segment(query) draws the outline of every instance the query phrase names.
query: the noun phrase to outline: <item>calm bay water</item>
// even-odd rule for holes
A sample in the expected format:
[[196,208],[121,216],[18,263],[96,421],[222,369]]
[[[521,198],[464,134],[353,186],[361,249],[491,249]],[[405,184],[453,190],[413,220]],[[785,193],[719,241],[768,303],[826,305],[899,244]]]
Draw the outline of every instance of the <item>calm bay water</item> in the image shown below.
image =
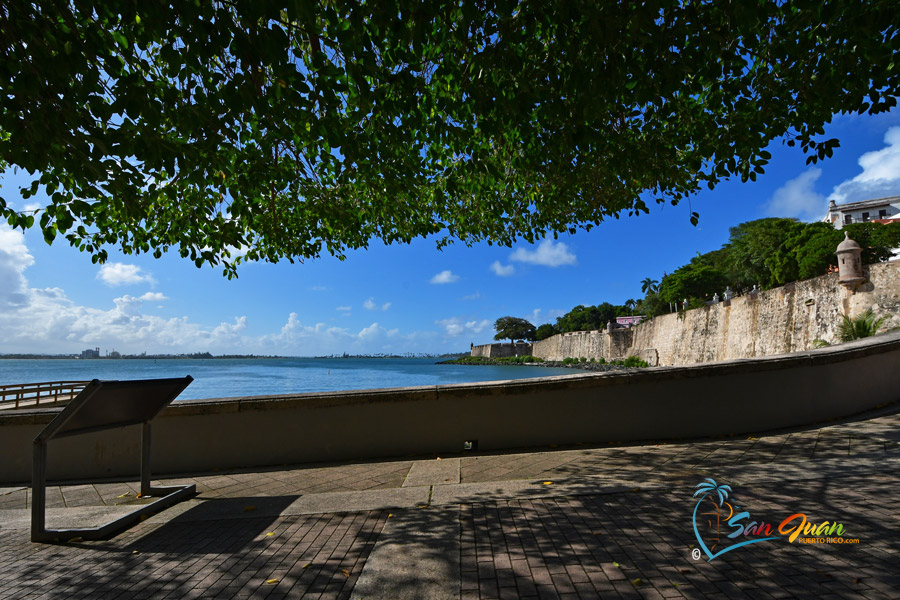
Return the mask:
[[194,382],[181,394],[180,399],[211,398],[431,385],[538,377],[561,374],[572,374],[573,370],[522,366],[480,366],[436,365],[437,359],[406,358],[388,359],[349,358],[340,359],[287,358],[283,359],[130,359],[124,360],[12,359],[0,360],[0,384],[100,379],[118,380],[193,376]]

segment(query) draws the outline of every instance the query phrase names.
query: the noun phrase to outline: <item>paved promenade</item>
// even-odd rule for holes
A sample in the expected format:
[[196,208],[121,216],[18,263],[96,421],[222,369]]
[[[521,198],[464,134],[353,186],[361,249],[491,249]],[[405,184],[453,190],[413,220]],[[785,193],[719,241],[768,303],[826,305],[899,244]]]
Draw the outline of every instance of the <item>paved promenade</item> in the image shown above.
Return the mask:
[[[887,415],[804,431],[673,444],[556,449],[539,452],[471,455],[357,464],[288,466],[275,470],[224,472],[166,480],[165,484],[196,482],[198,496],[150,518],[109,541],[35,545],[29,541],[29,489],[0,487],[0,600],[70,598],[103,599],[196,598],[448,598],[581,598],[900,598],[900,414]],[[763,521],[775,529],[787,518],[800,512],[812,523],[841,523],[844,535],[819,538],[833,543],[810,543],[807,535],[789,543],[786,535],[733,549],[709,561],[695,537],[692,515],[699,499],[692,496],[705,477],[732,487],[722,513],[713,516],[709,498],[698,509],[698,531],[713,555],[738,542],[767,537],[753,534],[729,539],[728,515],[744,526]],[[97,525],[139,501],[136,481],[48,488],[48,526]]]

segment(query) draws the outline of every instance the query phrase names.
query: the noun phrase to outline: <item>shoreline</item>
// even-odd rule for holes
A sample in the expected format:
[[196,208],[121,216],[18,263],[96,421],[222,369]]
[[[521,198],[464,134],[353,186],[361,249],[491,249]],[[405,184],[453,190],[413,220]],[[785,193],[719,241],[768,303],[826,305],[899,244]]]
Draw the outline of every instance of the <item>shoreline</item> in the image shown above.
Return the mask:
[[[645,367],[627,366],[623,364],[591,362],[582,362],[578,361],[566,363],[562,361],[539,361],[529,362],[477,357],[479,360],[455,360],[441,361],[434,364],[441,365],[480,366],[512,366],[531,367],[560,368],[599,372],[622,371],[635,371]],[[471,359],[476,357],[465,357]]]

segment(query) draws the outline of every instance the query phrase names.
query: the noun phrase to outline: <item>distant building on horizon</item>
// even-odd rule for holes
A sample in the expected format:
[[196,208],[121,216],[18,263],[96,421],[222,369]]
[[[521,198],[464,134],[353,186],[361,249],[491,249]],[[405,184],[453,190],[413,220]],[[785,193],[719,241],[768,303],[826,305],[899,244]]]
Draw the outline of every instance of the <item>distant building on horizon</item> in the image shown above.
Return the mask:
[[876,222],[883,223],[900,222],[900,196],[892,196],[888,197],[854,202],[838,205],[834,200],[830,201],[827,214],[822,220],[833,224],[836,229],[842,229],[844,225],[863,222]]
[[82,359],[96,359],[100,358],[100,351],[99,347],[94,349],[87,349],[82,351],[81,356]]

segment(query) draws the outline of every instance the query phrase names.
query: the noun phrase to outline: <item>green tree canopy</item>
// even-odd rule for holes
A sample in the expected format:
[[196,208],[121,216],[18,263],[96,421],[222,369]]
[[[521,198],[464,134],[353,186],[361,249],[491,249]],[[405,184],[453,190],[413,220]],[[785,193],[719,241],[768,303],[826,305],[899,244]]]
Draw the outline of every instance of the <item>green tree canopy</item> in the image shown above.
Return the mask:
[[561,317],[557,318],[556,329],[559,332],[587,331],[604,329],[610,321],[615,322],[617,316],[623,307],[617,306],[605,302],[595,306],[578,305]]
[[4,3],[0,11],[3,92],[0,96],[0,159],[35,175],[26,197],[43,187],[50,203],[35,214],[0,201],[0,214],[16,227],[39,226],[49,242],[59,235],[102,262],[109,246],[157,255],[173,247],[199,264],[222,262],[231,275],[245,252],[246,260],[302,259],[366,246],[372,238],[391,243],[437,234],[438,243],[487,241],[503,244],[594,226],[609,216],[648,210],[647,202],[675,202],[732,176],[753,180],[771,157],[765,149],[776,137],[800,146],[812,162],[830,156],[838,141],[821,137],[835,112],[880,113],[895,107],[900,84],[898,20],[894,0],[866,0],[652,3],[471,1],[286,3],[287,7],[255,0],[180,2],[101,0],[92,3],[39,0]]
[[[900,223],[890,223],[884,224],[868,222],[864,223],[856,223],[845,225],[839,233],[847,232],[850,238],[856,241],[863,250],[861,258],[864,265],[887,261],[891,258],[893,249],[900,248]],[[838,235],[838,243],[843,240],[843,235]]]
[[778,285],[767,262],[791,236],[797,234],[804,226],[795,219],[777,218],[766,218],[743,223],[730,229],[730,242],[726,245],[727,253],[725,262],[730,283],[738,289],[749,288],[757,284],[765,288],[769,288]]
[[836,249],[844,235],[835,230],[831,223],[816,222],[807,224],[797,224],[791,233],[777,249],[766,259],[765,264],[770,271],[769,281],[774,285],[782,285],[789,282],[818,276],[826,273],[829,267],[837,265]]
[[495,340],[509,339],[510,341],[521,340],[534,341],[536,330],[534,325],[524,319],[509,316],[505,316],[497,319],[494,325],[496,331]]
[[559,331],[551,324],[547,323],[541,325],[537,327],[535,336],[535,340],[541,340],[546,339],[550,337],[559,333]]
[[688,264],[677,269],[665,278],[660,285],[659,294],[660,299],[666,302],[674,302],[679,303],[686,299],[696,298],[703,299],[711,299],[715,293],[723,293],[728,283],[727,275],[718,269],[705,265]]

